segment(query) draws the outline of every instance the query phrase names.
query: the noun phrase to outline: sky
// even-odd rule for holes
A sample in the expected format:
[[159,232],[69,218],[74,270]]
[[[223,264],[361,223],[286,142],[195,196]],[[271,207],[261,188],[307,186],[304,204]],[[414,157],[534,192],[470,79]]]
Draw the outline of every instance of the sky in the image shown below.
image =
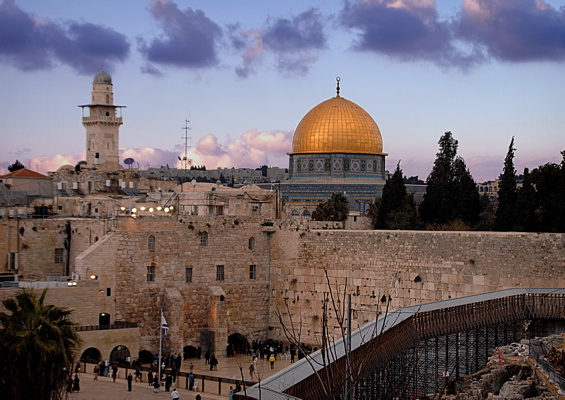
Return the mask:
[[263,164],[287,168],[293,133],[303,116],[316,105],[335,96],[336,77],[340,76],[341,95],[362,107],[374,118],[382,133],[387,169],[392,172],[399,161],[405,176],[428,177],[443,133],[450,130],[476,182],[497,179],[513,136],[515,152],[514,162],[518,173],[550,162],[561,163],[565,140],[565,0],[267,0],[138,0],[134,1],[0,0],[0,175],[16,160],[42,173],[85,159],[85,133],[80,105],[90,103],[93,78],[102,68],[112,76],[115,105],[125,105],[120,133],[120,163],[130,156],[141,169],[166,165],[177,168],[188,144],[188,156],[196,166],[257,168]]

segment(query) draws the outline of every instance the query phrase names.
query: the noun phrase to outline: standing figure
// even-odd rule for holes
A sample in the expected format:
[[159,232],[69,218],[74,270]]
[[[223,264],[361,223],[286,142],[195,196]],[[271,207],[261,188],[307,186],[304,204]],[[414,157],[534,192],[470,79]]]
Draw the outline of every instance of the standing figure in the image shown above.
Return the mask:
[[135,382],[142,382],[142,374],[139,368],[136,368],[135,373]]
[[148,383],[150,387],[153,383],[153,372],[150,370],[149,369],[148,376]]
[[271,367],[271,369],[274,369],[275,359],[275,358],[274,354],[271,354],[269,359]]
[[192,391],[194,386],[194,376],[192,372],[190,373],[189,374],[189,378],[188,376],[189,382],[189,390]]
[[209,364],[210,363],[210,359],[211,355],[210,356],[210,351],[208,350],[205,354],[205,364]]
[[129,391],[133,390],[132,389],[132,383],[133,377],[131,373],[129,373],[127,377],[128,392]]
[[228,400],[233,400],[233,397],[234,391],[232,386],[231,385],[228,393]]
[[77,394],[80,390],[80,380],[77,373],[76,375],[75,373],[75,377],[73,381],[72,390],[73,392],[77,392]]
[[114,365],[112,368],[112,376],[113,382],[115,382],[117,377],[118,369],[118,367]]
[[94,378],[92,379],[94,380],[98,380],[99,371],[99,367],[98,364],[95,364],[93,371]]
[[158,393],[160,388],[160,381],[158,376],[155,376],[154,381],[153,380],[154,393]]
[[170,388],[172,384],[172,378],[170,374],[167,374],[166,378],[165,379],[165,391],[168,392],[170,391]]

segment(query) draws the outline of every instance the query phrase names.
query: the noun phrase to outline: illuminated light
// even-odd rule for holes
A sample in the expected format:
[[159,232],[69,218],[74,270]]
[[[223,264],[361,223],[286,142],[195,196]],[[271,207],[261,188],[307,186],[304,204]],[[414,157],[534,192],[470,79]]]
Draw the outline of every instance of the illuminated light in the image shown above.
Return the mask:
[[71,287],[77,286],[77,282],[73,281],[69,281],[71,282],[68,282],[68,286]]
[[140,207],[141,212],[142,211],[145,211],[146,207]]
[[171,206],[168,208],[172,211],[174,208],[175,207]]
[[137,211],[137,208],[132,208],[131,212],[134,213],[138,212]]
[[164,210],[167,214],[170,210],[167,206]]
[[151,206],[148,211],[152,213],[153,211],[154,213],[154,210]]
[[162,209],[161,205],[160,207],[159,205],[157,208],[157,211],[161,211]]
[[95,280],[99,277],[98,276],[93,274],[91,276],[90,274],[90,279]]
[[122,206],[120,208],[121,211],[125,211],[126,209],[126,207]]

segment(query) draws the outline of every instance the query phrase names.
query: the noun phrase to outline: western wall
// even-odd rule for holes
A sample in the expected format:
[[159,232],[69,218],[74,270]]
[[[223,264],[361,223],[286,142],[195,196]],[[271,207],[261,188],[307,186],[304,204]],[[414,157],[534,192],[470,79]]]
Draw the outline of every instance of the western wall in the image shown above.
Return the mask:
[[[302,320],[304,341],[320,342],[322,307],[325,293],[329,292],[328,281],[334,293],[351,292],[355,320],[353,326],[359,326],[390,309],[517,287],[565,287],[565,235],[548,233],[393,231],[356,231],[317,229],[278,229],[271,243],[271,316],[279,310],[290,310],[285,316],[292,315],[295,321]],[[284,338],[278,327],[270,333],[275,337]],[[328,326],[337,331],[335,321]]]
[[[389,309],[515,287],[565,287],[565,234],[543,233],[447,232],[412,231],[351,231],[339,229],[311,229],[309,224],[291,220],[276,220],[273,226],[265,225],[260,217],[197,217],[185,216],[178,221],[150,218],[143,220],[123,219],[119,228],[96,243],[76,260],[77,274],[96,273],[101,288],[112,288],[112,296],[99,298],[100,311],[111,313],[112,319],[139,323],[140,349],[155,350],[158,337],[158,317],[161,307],[165,310],[170,328],[167,345],[176,352],[186,346],[211,346],[221,356],[230,334],[240,334],[250,341],[270,338],[286,340],[276,316],[277,310],[300,320],[304,343],[320,344],[322,304],[325,294],[329,291],[325,271],[335,294],[345,291],[353,294],[354,327],[366,322]],[[155,266],[154,281],[147,281],[147,266]],[[224,266],[223,280],[217,276],[217,266]],[[250,265],[256,265],[255,279],[250,279]],[[149,236],[156,238],[153,251],[148,246]],[[191,282],[187,282],[186,270],[192,268]],[[201,241],[204,232],[208,235],[206,245]],[[329,327],[336,329],[333,320]]]

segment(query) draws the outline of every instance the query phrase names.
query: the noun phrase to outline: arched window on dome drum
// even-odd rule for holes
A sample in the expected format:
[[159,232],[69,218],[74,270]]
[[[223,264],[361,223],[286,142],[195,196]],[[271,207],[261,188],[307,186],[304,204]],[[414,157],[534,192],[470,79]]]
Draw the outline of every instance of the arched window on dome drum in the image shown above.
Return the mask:
[[304,210],[304,212],[302,214],[303,217],[310,217],[311,215],[311,214],[308,210]]
[[248,242],[248,248],[251,250],[253,250],[255,246],[255,239],[252,237],[251,237]]
[[299,217],[300,215],[298,211],[297,210],[293,210],[291,214],[293,218],[294,217]]
[[154,251],[155,249],[155,237],[152,235],[150,235],[148,239],[148,248],[150,251]]

